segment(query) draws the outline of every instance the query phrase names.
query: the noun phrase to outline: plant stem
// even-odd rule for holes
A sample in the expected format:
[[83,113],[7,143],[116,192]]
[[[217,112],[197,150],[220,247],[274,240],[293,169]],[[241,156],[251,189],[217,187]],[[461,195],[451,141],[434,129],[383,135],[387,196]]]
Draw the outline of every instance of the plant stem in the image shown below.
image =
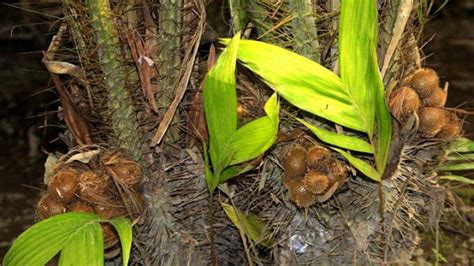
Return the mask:
[[116,25],[114,24],[110,4],[108,0],[86,0],[93,23],[92,24],[96,35],[100,65],[103,72],[103,83],[108,92],[108,97],[107,102],[108,108],[111,113],[111,122],[116,144],[127,151],[134,160],[141,161],[142,157],[141,150],[141,144],[139,140],[137,119],[132,102],[131,96],[125,85],[126,77],[125,65],[122,59],[119,36]]
[[209,208],[209,222],[210,230],[209,235],[210,239],[211,251],[211,265],[217,265],[217,261],[215,249],[214,232],[214,223],[213,225],[214,219],[214,191],[212,191],[211,193],[210,191]]
[[291,22],[293,31],[293,35],[294,51],[299,54],[308,58],[316,62],[320,63],[320,49],[316,25],[316,15],[314,11],[312,1],[310,0],[290,0],[289,4],[293,18]]
[[231,14],[234,33],[245,30],[245,28],[248,22],[249,18],[247,14],[246,9],[248,4],[248,0],[228,0]]
[[[159,21],[159,29],[158,58],[157,56],[159,78],[158,85],[159,91],[157,99],[157,104],[158,108],[168,108],[174,97],[175,91],[179,81],[179,77],[182,60],[181,42],[182,28],[182,12],[183,0],[160,0]],[[169,128],[165,138],[172,142],[179,139],[179,134],[178,127],[171,125]],[[176,122],[176,116],[173,121]]]

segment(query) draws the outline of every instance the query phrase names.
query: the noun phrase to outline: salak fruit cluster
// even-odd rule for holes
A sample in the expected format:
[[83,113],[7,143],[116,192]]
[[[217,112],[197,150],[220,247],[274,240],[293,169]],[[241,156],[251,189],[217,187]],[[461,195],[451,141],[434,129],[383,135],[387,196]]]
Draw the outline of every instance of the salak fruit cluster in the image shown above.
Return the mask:
[[394,90],[390,95],[389,100],[389,104],[390,110],[394,117],[402,124],[406,123],[409,117],[416,113],[419,118],[419,131],[424,138],[437,138],[446,140],[450,140],[459,136],[462,132],[462,122],[453,111],[449,111],[444,108],[447,97],[447,91],[441,88],[439,78],[436,72],[431,69],[423,68],[415,71],[403,79],[399,88]]
[[[95,213],[106,219],[123,216],[133,217],[143,208],[144,202],[142,197],[138,192],[138,185],[141,177],[142,171],[138,163],[125,157],[122,152],[116,151],[103,152],[87,163],[83,163],[79,161],[74,161],[63,163],[58,163],[54,174],[49,181],[47,192],[40,200],[37,207],[37,215],[39,219],[45,219],[54,215],[66,212],[80,212]],[[110,246],[116,243],[118,239],[116,234],[109,224],[103,224],[104,239],[106,246]]]
[[284,186],[288,189],[291,200],[299,207],[308,207],[317,202],[323,202],[330,198],[335,191],[344,183],[347,178],[347,172],[346,165],[341,161],[336,159],[328,149],[318,145],[314,145],[307,149],[300,145],[294,145],[286,155],[283,161],[283,165],[285,174],[283,182]]

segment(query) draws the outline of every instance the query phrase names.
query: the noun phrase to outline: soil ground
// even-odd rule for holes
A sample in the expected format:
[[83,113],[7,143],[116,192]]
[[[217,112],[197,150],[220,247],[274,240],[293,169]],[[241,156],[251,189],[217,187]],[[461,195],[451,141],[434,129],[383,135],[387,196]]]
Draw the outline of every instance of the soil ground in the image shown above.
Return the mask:
[[[55,139],[59,131],[56,112],[58,107],[54,91],[48,90],[49,77],[41,63],[42,52],[46,49],[50,36],[47,18],[22,11],[5,5],[0,5],[0,106],[0,182],[0,259],[3,257],[13,239],[34,222],[34,208],[43,188],[42,181],[45,152],[63,148]],[[450,2],[447,6],[428,26],[425,39],[430,39],[434,34],[434,39],[426,46],[425,53],[429,56],[425,64],[436,69],[443,79],[450,82],[448,106],[452,107],[459,106],[466,108],[474,108],[474,4],[468,0]],[[417,252],[419,261],[423,262],[447,259],[449,264],[456,263],[467,265],[474,263],[474,238],[471,236],[474,228],[474,209],[468,206],[467,212],[462,212],[463,220],[452,213],[446,215],[440,225],[442,230],[439,235],[440,246],[438,255],[434,252],[436,233],[430,233],[425,236],[422,246]],[[466,120],[466,135],[474,139],[474,121],[472,117]],[[473,206],[472,187],[461,187],[469,192],[462,200]],[[23,26],[34,22],[36,27]]]

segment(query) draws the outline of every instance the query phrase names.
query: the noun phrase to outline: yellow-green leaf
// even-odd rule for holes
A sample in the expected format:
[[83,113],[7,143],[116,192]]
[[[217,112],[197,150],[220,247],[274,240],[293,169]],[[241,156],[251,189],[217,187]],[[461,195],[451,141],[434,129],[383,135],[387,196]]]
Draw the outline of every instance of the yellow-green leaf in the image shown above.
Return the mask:
[[114,227],[117,232],[118,233],[121,244],[122,252],[122,261],[123,265],[128,265],[128,261],[129,261],[132,242],[132,225],[129,219],[121,217],[120,217],[107,221]]
[[352,165],[363,174],[368,177],[376,181],[380,182],[381,180],[381,175],[377,172],[378,171],[374,168],[368,163],[360,159],[355,157],[339,148],[331,148],[338,152],[349,161],[350,164]]
[[463,176],[455,175],[442,175],[444,176],[440,176],[440,179],[448,180],[453,181],[455,181],[472,185],[474,185],[474,180],[472,179],[467,178]]
[[228,217],[232,222],[243,234],[247,236],[252,240],[262,245],[267,247],[271,244],[268,233],[264,224],[260,221],[256,215],[252,214],[246,215],[240,210],[235,208],[231,205],[221,202],[221,205],[225,212]]
[[216,168],[220,168],[222,158],[220,158],[227,143],[237,128],[237,109],[236,80],[235,76],[237,52],[239,46],[240,34],[236,34],[228,46],[220,56],[212,69],[207,73],[204,86],[204,108],[210,140],[210,152],[212,164]]
[[341,2],[341,10],[339,34],[339,64],[342,80],[349,92],[361,114],[370,139],[373,139],[372,135],[375,130],[374,124],[377,123],[377,135],[375,145],[375,161],[378,172],[383,173],[387,162],[392,134],[391,119],[385,100],[383,84],[377,60],[378,23],[376,1],[374,0],[361,1],[357,0],[346,0]]
[[448,148],[448,152],[451,153],[456,152],[460,153],[467,152],[474,152],[474,141],[471,140],[466,138],[457,138]]
[[247,161],[254,159],[261,155],[269,148],[270,148],[277,138],[277,129],[267,116],[252,121],[237,130],[228,146],[230,151],[234,151],[230,165],[238,164]]
[[474,162],[468,162],[464,163],[452,164],[441,166],[439,169],[438,167],[438,171],[458,171],[473,170],[474,168]]
[[450,161],[473,161],[474,159],[474,154],[470,153],[465,154],[461,153],[460,154],[456,154],[448,155],[447,158]]
[[82,232],[86,225],[100,222],[100,217],[94,214],[80,213],[66,213],[51,217],[33,225],[19,236],[13,243],[10,249],[5,256],[3,260],[3,265],[7,266],[40,265],[44,265],[49,261],[77,235]]
[[240,163],[254,159],[261,155],[269,148],[273,145],[277,138],[279,122],[279,106],[276,94],[273,94],[266,103],[264,107],[267,116],[259,118],[248,123],[236,131],[232,137],[227,150],[233,153],[230,165],[240,164]]
[[[237,57],[248,68],[257,74],[272,88],[281,96],[296,107],[349,128],[367,133],[367,131],[358,108],[354,104],[353,99],[349,96],[348,91],[338,76],[332,72],[317,63],[297,54],[274,45],[252,40],[240,40]],[[221,42],[228,44],[229,40],[225,39]]]
[[224,183],[230,179],[234,177],[238,176],[252,169],[253,167],[250,165],[245,165],[244,167],[232,166],[227,167],[227,168],[222,171],[220,178],[219,183]]
[[339,147],[356,151],[367,153],[373,153],[373,147],[367,142],[359,138],[351,136],[340,134],[323,129],[311,124],[301,119],[298,118],[296,119],[307,127],[321,140],[329,144]]
[[375,0],[346,0],[342,2],[339,29],[339,53],[338,58],[341,78],[347,89],[349,94],[353,99],[362,117],[364,127],[368,129],[369,138],[371,137],[374,129],[375,113],[375,108],[373,99],[374,91],[373,82],[370,68],[372,51],[376,48],[377,26],[377,12],[375,8]]
[[104,265],[104,246],[102,229],[100,223],[95,222],[84,225],[81,231],[77,232],[73,238],[69,242],[62,250],[59,263],[60,266],[82,266],[86,265],[95,266],[100,266]]
[[217,187],[219,183],[219,176],[215,176],[211,170],[210,168],[209,159],[208,153],[206,152],[207,150],[207,146],[204,141],[203,144],[203,148],[205,168],[205,175],[206,183],[211,194],[212,194]]

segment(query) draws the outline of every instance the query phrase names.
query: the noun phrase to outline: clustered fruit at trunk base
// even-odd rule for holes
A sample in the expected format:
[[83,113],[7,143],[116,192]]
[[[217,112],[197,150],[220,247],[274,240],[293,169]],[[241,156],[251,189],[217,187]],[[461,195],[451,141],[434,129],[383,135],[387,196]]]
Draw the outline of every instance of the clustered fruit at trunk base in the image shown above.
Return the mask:
[[415,114],[419,117],[419,131],[424,138],[437,138],[445,140],[450,140],[461,135],[462,127],[462,122],[453,111],[444,109],[447,97],[447,91],[443,90],[439,85],[440,82],[437,73],[431,69],[423,68],[415,71],[403,79],[399,88],[394,90],[390,95],[389,100],[389,105],[392,115],[402,124],[406,123],[409,117]]
[[[104,219],[109,219],[122,216],[128,216],[133,219],[144,206],[144,200],[139,192],[138,187],[142,172],[138,163],[125,157],[122,153],[116,150],[103,151],[95,158],[86,163],[76,161],[64,163],[57,163],[55,174],[49,179],[47,193],[39,200],[37,208],[37,215],[39,219],[45,219],[54,215],[69,212],[77,212],[94,213],[100,216]],[[106,247],[110,247],[114,245],[118,242],[118,238],[114,230],[107,224],[102,224],[103,229],[104,239]]]
[[291,200],[299,207],[308,207],[317,202],[323,202],[330,198],[335,191],[342,185],[347,178],[346,166],[343,162],[334,158],[329,150],[319,145],[315,145],[306,150],[302,145],[294,145],[286,155],[283,161],[283,165],[285,173],[283,184],[288,189]]

